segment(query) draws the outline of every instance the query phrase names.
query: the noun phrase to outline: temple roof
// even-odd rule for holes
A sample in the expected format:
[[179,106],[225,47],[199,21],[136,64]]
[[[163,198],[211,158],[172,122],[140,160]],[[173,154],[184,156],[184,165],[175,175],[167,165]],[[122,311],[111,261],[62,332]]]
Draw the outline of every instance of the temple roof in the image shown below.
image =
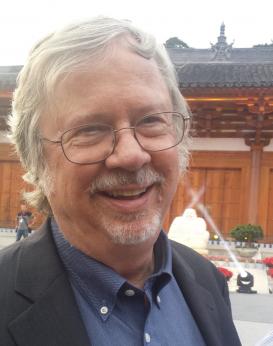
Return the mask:
[[183,48],[168,48],[169,56],[176,67],[181,88],[194,87],[202,88],[203,87],[263,87],[273,87],[273,45],[258,46],[251,48],[233,48],[233,43],[228,45],[225,34],[225,26],[223,23],[220,28],[220,36],[215,44],[211,44],[211,48],[205,49]]
[[224,59],[219,60],[215,59],[215,53],[212,48],[205,49],[187,48],[167,48],[170,57],[174,64],[179,66],[188,63],[211,64],[209,63],[228,64],[240,63],[242,64],[269,63],[273,64],[273,46],[260,46],[262,47],[244,48],[232,48],[229,52],[229,56]]
[[[273,87],[273,45],[256,46],[252,48],[234,48],[233,43],[229,44],[226,39],[225,32],[225,26],[223,23],[220,28],[220,33],[215,44],[211,44],[211,47],[207,49],[183,48],[167,48],[169,55],[177,70],[180,86],[182,88],[212,88],[216,87],[225,88]],[[0,66],[0,90],[13,91],[15,87],[16,77],[22,66]]]
[[225,88],[243,88],[254,87],[258,88],[265,87],[273,87],[273,63],[267,63],[265,64],[259,63],[186,63],[184,65],[177,67],[179,82],[181,88],[185,88],[189,87],[194,88],[209,88],[218,87]]

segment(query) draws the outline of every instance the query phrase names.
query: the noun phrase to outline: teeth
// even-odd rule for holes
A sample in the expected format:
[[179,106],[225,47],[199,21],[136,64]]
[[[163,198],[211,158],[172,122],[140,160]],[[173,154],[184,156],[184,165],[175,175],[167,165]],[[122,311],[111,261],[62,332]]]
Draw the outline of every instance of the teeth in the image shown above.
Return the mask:
[[108,192],[108,194],[114,197],[127,197],[136,196],[145,192],[147,190],[145,189],[141,189],[137,190],[126,190],[119,191],[119,190]]

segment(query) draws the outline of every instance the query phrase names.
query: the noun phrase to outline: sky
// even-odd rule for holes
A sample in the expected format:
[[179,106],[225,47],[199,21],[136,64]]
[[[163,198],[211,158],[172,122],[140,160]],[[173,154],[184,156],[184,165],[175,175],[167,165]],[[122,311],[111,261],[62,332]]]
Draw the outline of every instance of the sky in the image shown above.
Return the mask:
[[233,46],[238,48],[251,47],[256,44],[273,43],[273,0],[186,0],[90,0],[43,0],[0,0],[0,65],[19,65],[24,64],[28,53],[32,46],[45,35],[65,25],[78,20],[100,15],[105,15],[130,20],[143,29],[155,35],[159,42],[164,43],[168,38],[176,36],[193,48],[210,48],[210,43],[215,43],[219,35],[221,22],[226,24],[226,35],[228,44],[234,42]]

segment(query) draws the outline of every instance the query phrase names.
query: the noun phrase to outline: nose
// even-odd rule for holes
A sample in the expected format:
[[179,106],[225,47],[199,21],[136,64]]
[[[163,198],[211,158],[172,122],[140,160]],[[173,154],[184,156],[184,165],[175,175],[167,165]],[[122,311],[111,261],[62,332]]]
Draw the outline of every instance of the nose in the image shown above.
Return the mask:
[[143,167],[143,166],[151,161],[151,155],[141,147],[134,136],[133,128],[121,128],[116,133],[116,145],[112,154],[105,160],[105,164],[108,169],[120,168],[124,169],[128,171],[135,171]]

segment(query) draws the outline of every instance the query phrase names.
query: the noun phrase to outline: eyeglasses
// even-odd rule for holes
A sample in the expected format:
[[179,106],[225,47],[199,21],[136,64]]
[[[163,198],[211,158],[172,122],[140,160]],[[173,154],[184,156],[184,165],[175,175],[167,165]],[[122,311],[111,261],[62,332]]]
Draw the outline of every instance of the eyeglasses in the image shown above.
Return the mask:
[[40,139],[53,143],[61,145],[64,154],[68,161],[74,163],[83,165],[99,163],[107,159],[114,151],[117,141],[116,136],[118,132],[128,129],[134,131],[134,136],[140,147],[149,152],[154,152],[166,150],[176,146],[182,141],[184,135],[188,130],[190,117],[176,112],[163,112],[145,116],[136,121],[135,126],[121,128],[116,130],[112,126],[102,123],[92,123],[69,129],[62,134],[60,140],[53,140],[43,137]]

